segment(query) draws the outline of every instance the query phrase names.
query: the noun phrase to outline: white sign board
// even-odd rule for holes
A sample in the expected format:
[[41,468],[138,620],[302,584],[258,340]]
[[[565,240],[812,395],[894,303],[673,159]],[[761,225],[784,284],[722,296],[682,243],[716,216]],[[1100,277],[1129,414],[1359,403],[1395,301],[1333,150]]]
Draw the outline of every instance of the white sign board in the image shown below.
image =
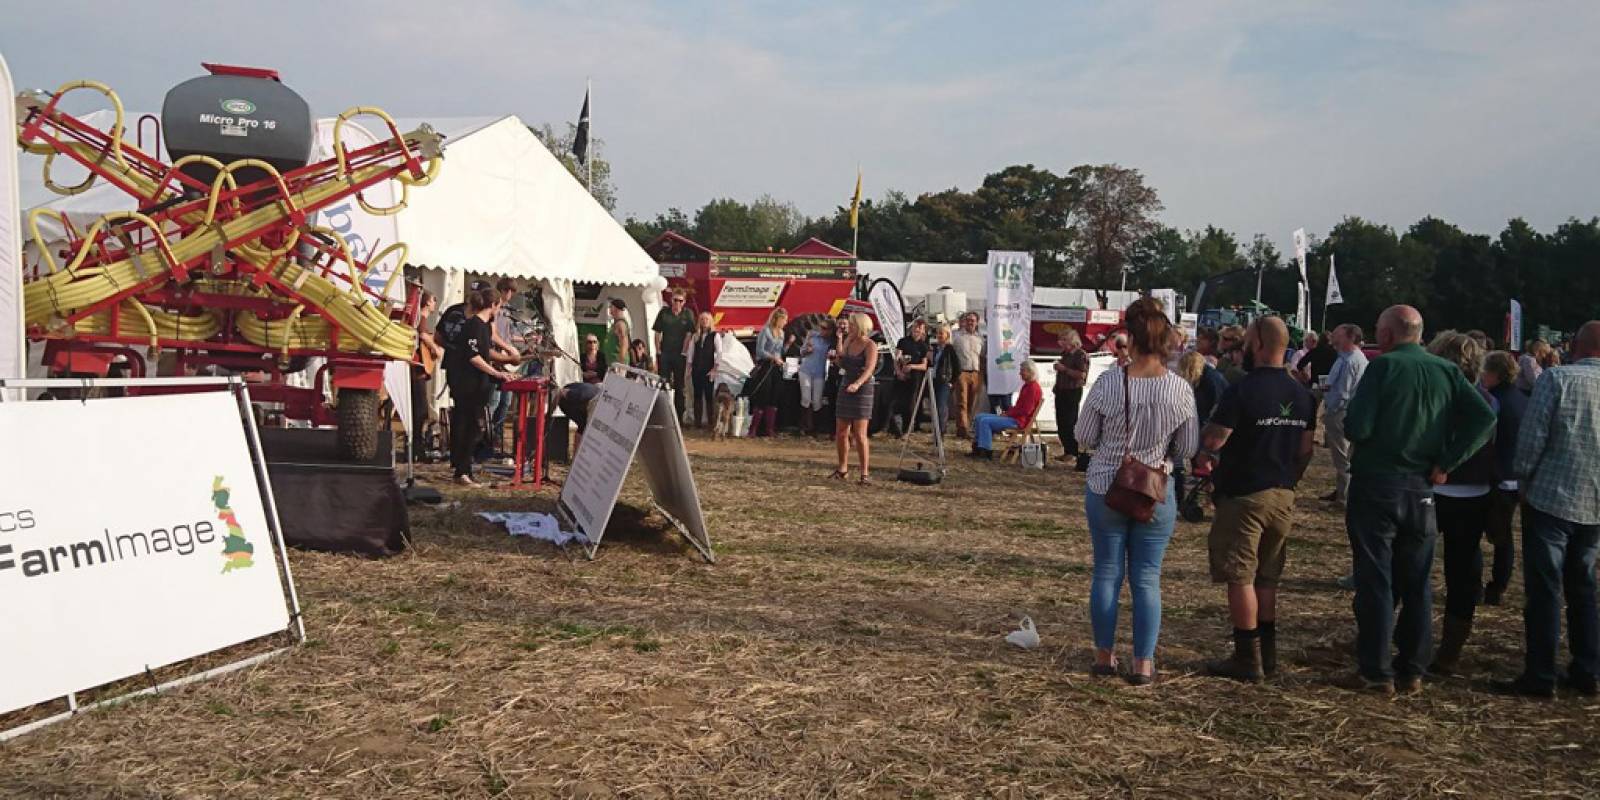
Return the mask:
[[[1033,358],[1039,377],[1039,382],[1045,398],[1052,400],[1042,403],[1035,419],[1041,433],[1057,433],[1060,429],[1055,415],[1054,388],[1058,374],[1054,368],[1054,364],[1061,359],[1057,357]],[[1088,390],[1101,375],[1115,366],[1115,357],[1107,353],[1089,353],[1089,369],[1085,381],[1085,390],[1080,394],[1079,405],[1080,411],[1090,395]]]
[[[17,125],[14,117],[15,93],[4,59],[0,58],[0,130],[6,133],[0,137],[0,378],[22,378],[26,376],[26,340],[24,336],[24,316],[19,231],[21,210],[20,206],[16,138]],[[0,401],[15,399],[7,395],[18,390],[0,388]]]
[[561,510],[589,540],[589,558],[594,557],[621,492],[622,486],[636,453],[645,464],[647,479],[656,505],[709,562],[714,560],[673,404],[655,376],[631,369],[638,378],[629,378],[621,366],[606,374],[600,395],[592,411],[559,498]]
[[658,265],[660,276],[664,278],[675,278],[680,279],[685,277],[687,272],[686,264],[678,263],[662,263]]
[[1034,320],[1044,322],[1053,322],[1084,323],[1088,321],[1088,309],[1080,307],[1059,308],[1036,306],[1032,311]]
[[1033,258],[1031,253],[1010,251],[990,251],[988,259],[988,288],[986,300],[987,342],[988,359],[986,373],[987,392],[992,395],[1009,395],[1021,389],[1020,366],[1029,356],[1033,284]]
[[[0,641],[5,642],[5,680],[0,682],[0,712],[14,710],[285,630],[290,619],[268,519],[235,395],[219,392],[63,402],[0,404],[0,439],[11,453],[26,453],[26,458],[0,458],[0,608]],[[183,431],[154,442],[151,431]]]
[[776,305],[786,284],[782,281],[744,280],[727,280],[722,285],[713,305],[724,307],[769,308]]

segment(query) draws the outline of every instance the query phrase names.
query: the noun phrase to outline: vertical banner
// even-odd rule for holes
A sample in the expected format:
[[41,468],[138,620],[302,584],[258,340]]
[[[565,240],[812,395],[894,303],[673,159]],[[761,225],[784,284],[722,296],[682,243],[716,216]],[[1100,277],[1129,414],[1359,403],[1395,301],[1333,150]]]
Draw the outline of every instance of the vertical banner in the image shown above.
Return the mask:
[[[0,132],[5,132],[0,137],[0,378],[26,378],[26,341],[24,335],[24,318],[19,228],[21,211],[19,197],[16,140],[17,127],[12,99],[15,94],[4,58],[0,58]],[[20,390],[0,388],[0,401],[17,399],[7,395]]]
[[1325,306],[1329,306],[1337,304],[1343,304],[1342,294],[1337,277],[1335,265],[1334,256],[1330,253],[1330,265],[1327,289],[1325,299]]
[[[353,195],[317,211],[310,222],[336,231],[345,239],[355,260],[366,261],[380,249],[395,243],[399,237],[395,216],[379,216],[366,213]],[[366,129],[352,122],[345,122],[340,131],[346,152],[351,152],[377,143],[379,139]],[[318,119],[313,161],[335,157],[333,138],[335,119]],[[363,282],[375,292],[381,292],[393,273],[402,265],[392,256],[382,264],[368,264],[372,269]],[[367,204],[379,208],[391,207],[396,200],[393,182],[385,182],[366,189],[361,193]],[[399,302],[405,298],[404,278],[396,278],[390,286],[388,297]]]
[[1297,296],[1296,325],[1303,330],[1310,327],[1310,308],[1309,283],[1307,267],[1307,239],[1305,231],[1302,227],[1293,231],[1293,240],[1296,260],[1299,270],[1299,282]]
[[1517,299],[1510,299],[1509,304],[1507,331],[1507,348],[1514,352],[1521,352],[1523,340],[1523,307]]
[[986,339],[988,358],[986,368],[987,392],[992,395],[1013,394],[1021,389],[1020,364],[1028,358],[1031,321],[1034,265],[1032,253],[1012,251],[990,251],[988,257]]

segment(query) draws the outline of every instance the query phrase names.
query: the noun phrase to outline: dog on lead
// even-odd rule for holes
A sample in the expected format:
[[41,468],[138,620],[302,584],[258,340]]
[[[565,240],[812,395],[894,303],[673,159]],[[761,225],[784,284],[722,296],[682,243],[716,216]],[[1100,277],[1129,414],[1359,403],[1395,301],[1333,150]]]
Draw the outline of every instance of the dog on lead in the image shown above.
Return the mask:
[[733,433],[733,419],[735,403],[735,397],[733,391],[728,385],[719,383],[716,388],[715,393],[716,416],[713,431],[714,440],[722,440]]

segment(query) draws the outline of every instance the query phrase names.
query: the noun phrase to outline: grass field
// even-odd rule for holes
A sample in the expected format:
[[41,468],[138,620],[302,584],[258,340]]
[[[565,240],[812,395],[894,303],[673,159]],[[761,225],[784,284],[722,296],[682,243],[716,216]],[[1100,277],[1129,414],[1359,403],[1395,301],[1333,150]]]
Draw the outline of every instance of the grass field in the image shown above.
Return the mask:
[[[1521,654],[1520,580],[1503,607],[1484,608],[1460,678],[1429,684],[1422,696],[1388,701],[1337,687],[1352,670],[1350,596],[1333,584],[1349,561],[1340,519],[1328,505],[1303,498],[1279,623],[1284,672],[1264,686],[1246,686],[1198,675],[1199,665],[1228,646],[1223,593],[1207,580],[1203,526],[1180,524],[1166,562],[1160,684],[1140,689],[1087,675],[1090,547],[1081,507],[1082,476],[1056,467],[1041,474],[958,458],[945,485],[929,489],[892,482],[894,447],[879,438],[877,485],[825,481],[831,444],[784,437],[774,442],[689,443],[719,563],[710,567],[645,507],[643,483],[634,475],[597,561],[510,537],[471,515],[476,510],[548,510],[555,492],[445,491],[460,507],[413,512],[414,548],[384,562],[298,551],[291,554],[312,642],[258,668],[82,716],[0,746],[0,795],[7,797],[829,797],[1073,797],[1077,796],[1282,797],[1593,797],[1600,792],[1600,703],[1567,695],[1547,704],[1491,697],[1485,680],[1515,673]],[[1027,652],[1003,643],[1022,613],[1036,620],[1044,646]],[[1331,480],[1320,453],[1304,494],[1324,494]]]

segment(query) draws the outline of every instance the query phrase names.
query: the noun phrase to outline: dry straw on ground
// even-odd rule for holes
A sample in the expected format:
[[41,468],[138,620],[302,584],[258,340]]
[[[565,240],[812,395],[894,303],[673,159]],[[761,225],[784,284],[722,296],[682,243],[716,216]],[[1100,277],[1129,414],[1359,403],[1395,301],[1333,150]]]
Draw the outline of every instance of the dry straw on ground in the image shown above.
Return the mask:
[[[624,512],[593,564],[545,545],[515,541],[470,514],[477,510],[548,510],[554,493],[448,492],[462,508],[414,513],[414,549],[387,561],[293,552],[312,643],[256,669],[98,712],[0,746],[0,793],[7,797],[504,797],[1145,796],[1222,797],[1594,796],[1600,783],[1600,704],[1568,696],[1547,704],[1488,696],[1484,679],[1514,673],[1520,655],[1520,585],[1502,607],[1484,609],[1460,678],[1431,684],[1421,697],[1389,701],[1356,694],[1335,685],[1349,672],[1350,597],[1333,584],[1349,562],[1340,521],[1327,505],[1304,498],[1282,603],[1283,676],[1254,688],[1197,675],[1198,664],[1226,647],[1225,603],[1205,571],[1204,527],[1181,523],[1165,567],[1162,683],[1146,690],[1087,676],[1089,543],[1081,511],[1082,476],[1057,467],[1041,474],[959,459],[946,485],[927,489],[889,481],[892,448],[880,441],[879,483],[866,487],[826,480],[828,445],[793,439],[757,443],[690,441],[719,564],[707,567],[656,517]],[[1037,621],[1045,646],[1025,652],[1002,643],[1023,612]],[[1319,463],[1305,494],[1326,492],[1330,477]],[[631,481],[624,498],[642,504],[643,483]]]

